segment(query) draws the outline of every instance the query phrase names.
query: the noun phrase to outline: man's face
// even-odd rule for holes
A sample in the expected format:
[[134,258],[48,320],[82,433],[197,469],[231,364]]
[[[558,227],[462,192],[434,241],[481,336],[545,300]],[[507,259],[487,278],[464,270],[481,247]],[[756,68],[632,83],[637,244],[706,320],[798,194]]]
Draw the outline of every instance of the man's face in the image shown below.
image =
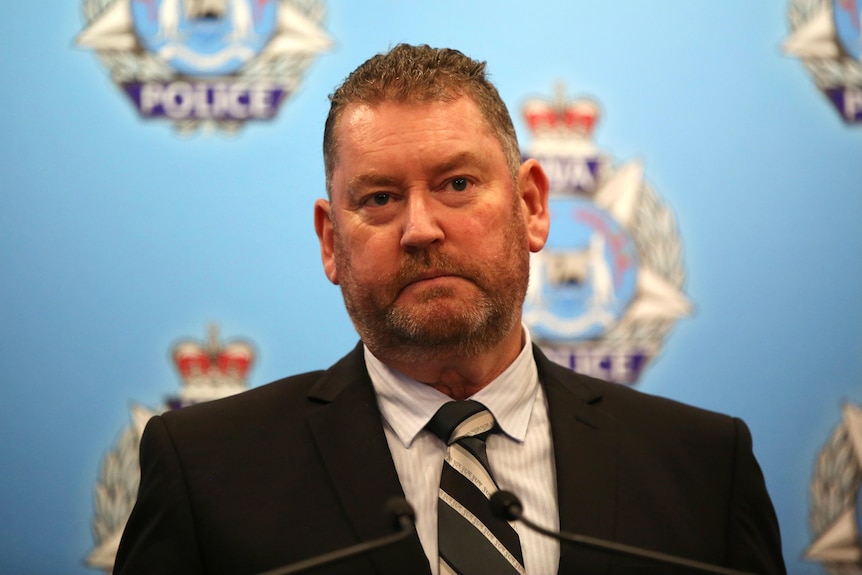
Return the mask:
[[425,351],[476,353],[490,349],[518,326],[529,273],[529,250],[541,248],[530,229],[519,184],[512,178],[499,142],[492,134],[472,100],[463,97],[451,102],[408,104],[389,102],[375,106],[351,105],[344,112],[336,131],[337,157],[331,179],[331,204],[319,201],[315,217],[327,277],[340,285],[348,311],[362,339],[374,351],[408,354]]

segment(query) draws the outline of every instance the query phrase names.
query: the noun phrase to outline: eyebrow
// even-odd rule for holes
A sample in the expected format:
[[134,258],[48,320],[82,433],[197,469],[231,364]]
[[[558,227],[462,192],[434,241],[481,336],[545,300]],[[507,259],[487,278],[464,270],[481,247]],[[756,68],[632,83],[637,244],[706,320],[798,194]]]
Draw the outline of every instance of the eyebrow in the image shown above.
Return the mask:
[[[348,190],[353,191],[358,189],[379,187],[384,188],[397,186],[401,183],[400,179],[378,173],[366,173],[355,175],[348,183]],[[444,173],[453,171],[460,167],[468,164],[472,164],[481,167],[486,163],[482,156],[471,151],[463,151],[454,154],[432,168],[432,172],[437,173]]]
[[351,178],[346,189],[352,191],[358,188],[379,187],[390,187],[395,186],[399,183],[397,179],[377,173],[369,173],[365,174],[359,174]]
[[487,162],[479,155],[471,151],[463,151],[452,156],[437,166],[436,166],[435,170],[440,173],[452,171],[460,166],[467,164],[472,164],[481,167]]

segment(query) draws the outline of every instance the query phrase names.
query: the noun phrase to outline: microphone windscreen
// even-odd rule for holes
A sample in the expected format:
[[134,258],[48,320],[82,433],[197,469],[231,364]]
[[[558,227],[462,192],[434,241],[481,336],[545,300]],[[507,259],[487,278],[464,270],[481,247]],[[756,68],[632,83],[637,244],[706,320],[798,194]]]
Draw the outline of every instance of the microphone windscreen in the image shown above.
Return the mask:
[[415,512],[413,508],[405,498],[396,496],[387,500],[384,506],[384,512],[387,517],[397,529],[404,529],[410,524],[415,523]]
[[523,509],[520,500],[513,493],[501,490],[492,494],[489,500],[490,507],[493,515],[500,519],[507,521],[514,521],[520,519]]

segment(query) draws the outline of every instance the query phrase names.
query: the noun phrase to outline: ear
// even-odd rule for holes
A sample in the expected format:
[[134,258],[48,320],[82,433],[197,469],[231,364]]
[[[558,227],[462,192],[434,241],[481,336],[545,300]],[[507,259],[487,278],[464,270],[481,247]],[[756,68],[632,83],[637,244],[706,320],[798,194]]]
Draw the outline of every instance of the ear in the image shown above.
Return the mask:
[[314,220],[315,230],[320,243],[321,257],[325,273],[328,279],[334,284],[339,284],[338,279],[335,259],[334,254],[334,225],[332,221],[332,208],[330,202],[323,199],[319,199],[315,202],[314,209]]
[[526,222],[530,251],[539,252],[544,246],[548,237],[550,226],[550,218],[548,205],[549,181],[547,176],[538,161],[534,159],[528,159],[521,165],[518,175],[518,182],[522,205],[523,214]]

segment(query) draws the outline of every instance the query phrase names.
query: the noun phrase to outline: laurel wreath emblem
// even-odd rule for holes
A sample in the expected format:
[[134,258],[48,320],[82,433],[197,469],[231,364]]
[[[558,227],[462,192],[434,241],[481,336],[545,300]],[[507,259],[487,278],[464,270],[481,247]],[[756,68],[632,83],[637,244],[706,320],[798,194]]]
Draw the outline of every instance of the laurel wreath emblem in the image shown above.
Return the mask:
[[120,537],[136,501],[140,478],[139,453],[140,437],[144,422],[157,412],[138,405],[133,405],[131,409],[133,422],[122,431],[117,442],[104,456],[94,494],[94,513],[92,521],[92,528],[95,547],[84,561],[89,567],[104,570],[107,574],[112,571],[116,552]]
[[[815,58],[806,58],[802,59],[803,64],[814,80],[818,88],[823,89],[829,87],[853,87],[862,85],[862,62],[846,57],[837,59]],[[796,31],[800,26],[805,24],[817,14],[825,9],[831,9],[831,0],[791,0],[788,10],[788,18],[792,31]]]
[[[664,280],[671,286],[683,292],[686,276],[683,260],[682,246],[674,213],[661,200],[650,185],[644,180],[634,211],[635,216],[628,229],[637,250],[641,268],[647,268]],[[650,318],[632,319],[624,316],[601,338],[606,342],[623,343],[640,345],[654,352],[662,347],[665,339],[676,324],[676,318]]]
[[[862,483],[862,465],[859,461],[851,441],[847,427],[848,421],[842,421],[833,432],[818,455],[810,487],[810,500],[809,525],[814,535],[813,539],[817,539],[832,526],[839,517],[855,506],[857,493]],[[862,575],[862,566],[848,563],[823,563],[823,568],[832,575]]]
[[136,431],[130,425],[123,432],[116,446],[107,453],[102,462],[101,473],[95,488],[95,514],[93,522],[94,537],[97,543],[103,543],[124,527],[136,499],[140,472],[138,457],[139,438]]

